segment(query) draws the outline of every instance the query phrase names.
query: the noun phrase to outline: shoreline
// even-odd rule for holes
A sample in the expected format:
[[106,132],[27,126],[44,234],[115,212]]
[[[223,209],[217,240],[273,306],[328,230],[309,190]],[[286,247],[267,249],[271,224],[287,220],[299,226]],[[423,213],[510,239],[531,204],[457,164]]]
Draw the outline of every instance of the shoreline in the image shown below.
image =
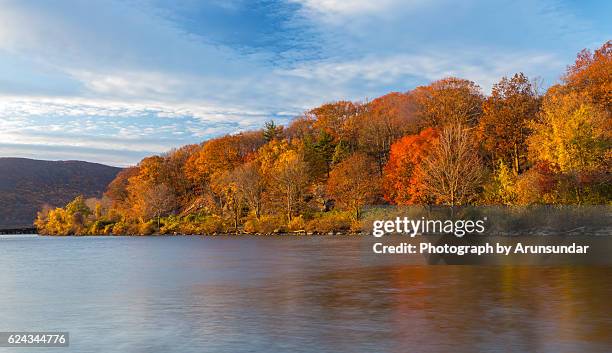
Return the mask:
[[[26,234],[34,234],[46,237],[115,237],[119,236],[140,237],[171,237],[194,236],[207,237],[230,236],[234,237],[249,236],[297,236],[301,237],[308,236],[361,236],[369,234],[365,232],[346,232],[338,231],[336,232],[283,232],[261,233],[245,233],[247,232],[233,233],[230,232],[226,233],[198,234],[185,234],[181,233],[165,234],[90,234],[76,235],[78,234],[60,235],[55,235],[41,234],[36,232]],[[16,235],[26,233],[13,233]]]

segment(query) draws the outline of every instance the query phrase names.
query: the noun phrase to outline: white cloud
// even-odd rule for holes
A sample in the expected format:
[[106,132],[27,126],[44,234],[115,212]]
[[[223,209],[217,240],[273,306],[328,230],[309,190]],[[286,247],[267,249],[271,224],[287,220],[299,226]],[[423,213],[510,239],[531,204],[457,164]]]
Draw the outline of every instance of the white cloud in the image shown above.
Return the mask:
[[[332,82],[339,87],[349,87],[354,86],[356,81],[360,82],[359,87],[367,86],[367,82],[376,82],[384,87],[397,87],[404,92],[413,87],[411,82],[428,82],[450,76],[454,76],[473,80],[481,86],[487,94],[491,86],[501,78],[522,71],[529,75],[534,76],[539,72],[545,71],[551,66],[561,67],[562,63],[554,56],[546,53],[505,53],[483,54],[484,51],[442,54],[427,53],[410,55],[406,54],[391,56],[379,56],[373,55],[351,61],[331,61],[299,66],[283,73],[288,76],[294,76],[308,81],[319,82]],[[361,91],[357,89],[352,91],[347,90],[339,93],[356,98],[355,93]]]
[[171,75],[154,72],[146,72],[130,71],[119,74],[107,73],[99,73],[88,71],[72,71],[72,76],[84,84],[86,88],[95,94],[104,95],[120,96],[125,98],[169,95],[173,94],[182,83],[181,78]]
[[[350,15],[386,11],[392,5],[398,5],[402,3],[402,1],[394,0],[380,0],[376,1],[368,0],[290,0],[293,2],[299,3],[309,10],[320,13],[330,13],[336,15]],[[414,0],[412,1],[404,1],[403,4],[408,6],[412,3],[423,2],[420,0]]]
[[[110,150],[113,154],[119,151],[126,151],[125,160],[120,164],[116,158],[111,162],[116,165],[135,164],[144,154],[163,153],[175,147],[192,143],[198,143],[213,136],[262,127],[262,121],[271,118],[269,113],[253,110],[243,110],[225,107],[205,106],[193,103],[183,102],[114,101],[110,100],[85,98],[31,97],[0,97],[0,144],[10,144],[10,147],[0,148],[0,156],[32,156],[33,151],[40,151],[39,158],[45,158],[45,150],[39,146],[50,146],[63,153],[68,146],[75,150],[71,155],[80,150],[85,152]],[[20,146],[24,147],[25,154],[16,154],[12,153]],[[279,121],[285,120],[281,114]],[[103,158],[94,161],[104,162]]]
[[[405,91],[424,83],[451,75],[473,80],[487,90],[502,76],[522,71],[531,76],[542,75],[550,85],[578,50],[592,42],[584,24],[554,0],[538,3],[522,0],[513,3],[470,0],[449,4],[447,0],[376,0],[284,0],[302,6],[286,19],[311,29],[318,56],[305,58],[290,50],[282,55],[298,60],[274,62],[275,54],[262,49],[254,49],[246,55],[240,48],[212,42],[201,33],[190,32],[147,1],[122,2],[110,0],[78,2],[3,2],[0,16],[0,142],[9,141],[26,145],[72,146],[88,154],[111,146],[131,151],[130,159],[144,151],[158,153],[173,147],[223,133],[258,127],[271,117],[283,122],[309,108],[330,100],[372,98],[391,91]],[[232,1],[227,9],[237,12],[249,2]]]

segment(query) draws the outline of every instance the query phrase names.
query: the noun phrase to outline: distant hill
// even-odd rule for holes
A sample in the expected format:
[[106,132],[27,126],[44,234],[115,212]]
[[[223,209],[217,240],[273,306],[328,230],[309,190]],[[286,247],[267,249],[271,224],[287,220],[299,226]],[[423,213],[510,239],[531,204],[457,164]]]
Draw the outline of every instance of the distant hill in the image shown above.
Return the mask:
[[6,158],[0,157],[0,229],[5,228],[31,226],[36,216],[37,211],[45,204],[56,206],[63,206],[77,195],[82,194],[86,197],[99,197],[121,169],[100,164],[80,161],[47,161],[22,158]]

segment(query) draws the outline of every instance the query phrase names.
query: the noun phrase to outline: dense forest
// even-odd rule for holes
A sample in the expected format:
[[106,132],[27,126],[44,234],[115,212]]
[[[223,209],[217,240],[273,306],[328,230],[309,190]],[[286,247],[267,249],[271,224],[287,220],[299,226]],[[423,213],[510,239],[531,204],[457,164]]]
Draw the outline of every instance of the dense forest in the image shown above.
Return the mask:
[[104,197],[100,199],[78,197],[64,207],[40,211],[36,223],[41,234],[213,234],[231,232],[253,233],[359,231],[363,207],[367,205],[520,205],[543,204],[611,204],[612,40],[593,52],[584,49],[561,78],[561,82],[540,93],[537,83],[521,73],[502,78],[486,96],[473,81],[451,77],[402,93],[391,93],[367,102],[340,101],[326,104],[306,112],[284,127],[269,121],[262,130],[237,133],[182,147],[162,155],[145,158],[136,166],[123,170],[108,187]]

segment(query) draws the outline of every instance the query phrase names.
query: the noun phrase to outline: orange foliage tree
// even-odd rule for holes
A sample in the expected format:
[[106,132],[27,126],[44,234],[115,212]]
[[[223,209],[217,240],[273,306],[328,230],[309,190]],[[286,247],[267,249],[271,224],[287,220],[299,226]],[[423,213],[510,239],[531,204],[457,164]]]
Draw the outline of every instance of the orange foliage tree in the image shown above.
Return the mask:
[[569,90],[579,91],[589,97],[592,103],[596,104],[604,108],[608,113],[612,113],[612,40],[609,40],[598,49],[593,52],[586,49],[582,50],[577,56],[575,63],[569,67],[563,79]]
[[328,180],[327,187],[328,192],[340,208],[350,210],[353,214],[356,220],[359,218],[361,209],[366,204],[375,202],[380,192],[380,184],[378,178],[373,178],[372,175],[376,174],[376,165],[373,159],[364,154],[358,153],[346,159],[337,165],[332,171]]
[[487,98],[483,105],[483,115],[479,123],[478,132],[484,148],[490,159],[490,164],[495,167],[500,160],[512,168],[515,176],[526,167],[527,157],[527,151],[526,140],[529,135],[529,122],[535,118],[539,108],[539,98],[533,86],[524,74],[520,73],[509,79],[505,77],[493,87],[491,96]]
[[420,170],[420,166],[423,159],[427,157],[432,147],[436,142],[438,138],[438,134],[436,130],[432,128],[427,128],[417,135],[411,135],[403,137],[391,146],[390,158],[384,169],[384,175],[383,182],[385,194],[384,195],[385,199],[396,204],[405,205],[418,203],[424,201],[424,197],[422,185],[424,175]]
[[311,110],[309,114],[314,120],[313,128],[323,130],[334,137],[335,141],[342,140],[346,140],[350,139],[352,132],[349,123],[351,119],[359,114],[362,108],[360,104],[348,101],[340,101],[332,103],[328,103]]
[[242,155],[239,146],[239,140],[237,136],[228,135],[208,141],[195,153],[188,158],[185,167],[185,174],[195,185],[197,191],[202,192],[207,184],[215,173],[222,173],[228,169],[231,169],[239,165],[243,160],[244,155]]
[[382,175],[383,168],[388,158],[389,151],[392,143],[402,136],[408,133],[415,133],[417,129],[414,118],[411,111],[409,97],[405,94],[396,92],[385,95],[374,100],[367,104],[365,109],[357,124],[359,128],[358,138],[359,144],[359,149],[372,157],[377,163],[379,175]]
[[431,127],[442,126],[450,124],[459,124],[470,126],[477,124],[482,113],[482,108],[483,96],[478,85],[471,81],[459,78],[449,77],[434,82],[429,85],[418,87],[411,92],[410,96],[414,104],[415,114],[420,121],[421,126],[426,127]]

